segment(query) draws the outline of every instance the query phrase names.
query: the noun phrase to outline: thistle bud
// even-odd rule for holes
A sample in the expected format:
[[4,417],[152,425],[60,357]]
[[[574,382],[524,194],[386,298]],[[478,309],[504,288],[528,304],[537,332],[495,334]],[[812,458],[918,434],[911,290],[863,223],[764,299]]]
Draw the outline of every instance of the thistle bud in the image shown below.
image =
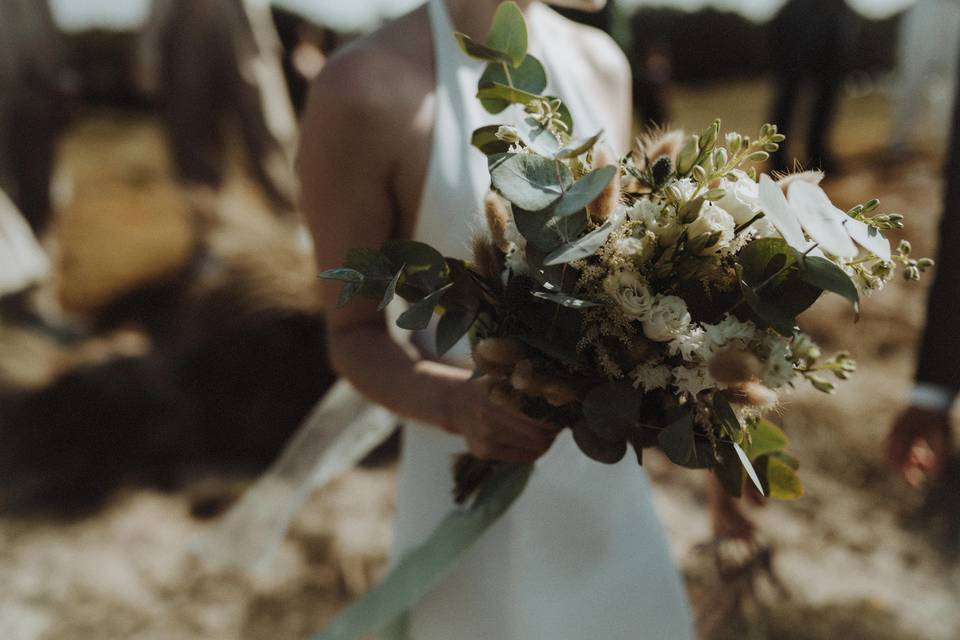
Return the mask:
[[687,142],[681,150],[678,156],[677,163],[677,172],[680,176],[688,174],[699,156],[699,137],[694,135],[689,138]]
[[664,184],[673,172],[673,161],[666,155],[660,157],[652,164],[651,171],[654,182],[654,187],[658,187]]

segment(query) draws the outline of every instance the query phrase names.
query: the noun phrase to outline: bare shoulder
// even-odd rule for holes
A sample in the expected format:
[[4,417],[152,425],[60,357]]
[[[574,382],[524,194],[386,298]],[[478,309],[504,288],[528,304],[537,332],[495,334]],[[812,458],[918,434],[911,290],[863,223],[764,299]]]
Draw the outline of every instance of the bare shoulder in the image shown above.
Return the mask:
[[378,123],[391,124],[407,119],[421,108],[424,97],[432,92],[435,85],[429,24],[425,11],[422,7],[411,12],[369,35],[355,41],[332,56],[312,85],[306,116],[306,123],[321,110],[328,115],[340,114],[359,124],[362,119],[369,126],[376,128]]

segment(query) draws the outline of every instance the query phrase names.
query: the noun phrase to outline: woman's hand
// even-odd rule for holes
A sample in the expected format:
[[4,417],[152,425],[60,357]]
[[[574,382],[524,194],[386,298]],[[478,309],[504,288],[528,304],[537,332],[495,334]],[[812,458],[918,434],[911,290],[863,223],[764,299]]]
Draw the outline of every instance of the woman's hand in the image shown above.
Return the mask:
[[535,420],[522,413],[516,392],[497,381],[482,378],[462,382],[447,398],[448,429],[464,436],[471,454],[484,460],[524,463],[532,462],[544,454],[551,446],[558,432],[557,428],[543,421]]

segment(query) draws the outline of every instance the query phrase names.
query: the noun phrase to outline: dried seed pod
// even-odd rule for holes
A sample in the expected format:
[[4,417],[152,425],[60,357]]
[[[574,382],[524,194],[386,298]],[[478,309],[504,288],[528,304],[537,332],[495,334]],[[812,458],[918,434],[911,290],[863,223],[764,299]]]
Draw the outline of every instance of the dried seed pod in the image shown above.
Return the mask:
[[500,276],[505,267],[504,258],[504,254],[495,247],[491,238],[482,233],[478,233],[473,236],[472,246],[475,266],[478,272],[487,280],[495,283],[500,281]]
[[716,354],[709,364],[709,372],[717,381],[729,385],[735,385],[753,380],[758,377],[761,370],[761,364],[758,358],[750,352],[740,349],[726,349]]
[[527,357],[527,351],[525,345],[515,338],[488,338],[478,342],[474,349],[475,355],[488,362],[512,367]]
[[[620,201],[620,177],[618,170],[614,176],[593,202],[587,205],[587,211],[590,218],[597,222],[607,220],[616,209]],[[601,146],[594,151],[593,160],[594,169],[606,166],[618,166],[617,159]]]
[[510,218],[510,211],[506,202],[500,195],[492,191],[488,191],[484,199],[484,207],[487,224],[489,228],[492,241],[501,251],[505,253],[509,250],[510,242],[507,238]]
[[578,398],[578,393],[573,387],[560,380],[553,379],[546,382],[543,386],[543,396],[549,404],[555,407],[561,407],[576,401]]
[[778,398],[776,392],[761,384],[755,381],[751,381],[731,386],[726,390],[726,394],[731,403],[763,409],[770,409],[776,405]]
[[520,413],[523,409],[523,403],[521,394],[516,391],[511,387],[505,384],[498,383],[490,386],[489,395],[490,402],[494,405],[502,408]]
[[647,159],[652,161],[664,155],[675,162],[684,141],[684,132],[680,130],[670,130],[654,128],[644,133],[638,140],[638,145]]

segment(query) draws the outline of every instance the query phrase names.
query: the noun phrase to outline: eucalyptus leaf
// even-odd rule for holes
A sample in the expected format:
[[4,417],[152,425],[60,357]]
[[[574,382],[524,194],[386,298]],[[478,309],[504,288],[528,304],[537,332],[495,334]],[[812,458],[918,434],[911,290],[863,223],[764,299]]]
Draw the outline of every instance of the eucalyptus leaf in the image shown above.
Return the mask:
[[440,318],[437,326],[436,339],[436,349],[438,357],[444,355],[468,333],[477,316],[477,310],[447,310]]
[[454,36],[463,52],[468,56],[472,58],[488,62],[492,62],[512,64],[513,60],[509,54],[493,49],[474,40],[465,34],[455,31]]
[[[552,209],[547,209],[535,212],[514,208],[514,219],[520,232],[528,242],[528,246],[532,245],[537,249],[551,255],[553,251],[569,242],[569,238],[577,238],[585,228],[587,223],[585,212],[559,218],[553,215]],[[546,264],[546,257],[542,267],[556,266],[553,264]]]
[[404,285],[418,289],[421,295],[431,292],[444,282],[447,271],[445,259],[436,249],[422,242],[411,240],[389,240],[382,245],[381,253],[389,259],[393,268],[405,267]]
[[750,430],[750,443],[744,446],[745,451],[749,458],[753,461],[766,454],[783,451],[789,443],[788,438],[778,426],[767,420],[760,420]]
[[600,437],[587,425],[586,421],[579,421],[572,429],[574,440],[580,450],[586,455],[592,459],[605,464],[615,464],[625,457],[627,449],[626,439],[618,441],[611,441]]
[[519,67],[526,55],[528,43],[527,27],[522,13],[517,4],[513,2],[504,2],[498,6],[485,45],[491,49],[506,53],[510,58],[514,67]]
[[554,208],[554,214],[560,216],[568,215],[582,210],[602,193],[618,171],[617,167],[608,165],[592,171],[575,182],[562,196]]
[[[504,70],[504,65],[500,63],[489,63],[478,81],[478,87],[485,87],[497,84],[511,86],[530,94],[538,95],[547,87],[547,76],[542,64],[537,58],[528,54],[518,68]],[[510,101],[495,99],[485,99],[480,101],[485,110],[493,114],[500,113],[510,105]]]
[[319,275],[320,278],[338,280],[347,283],[363,283],[364,277],[362,273],[354,269],[343,267],[323,271]]
[[658,443],[669,459],[677,465],[687,465],[692,457],[694,450],[694,441],[693,420],[691,414],[687,413],[673,422],[658,435]]
[[584,399],[582,405],[587,427],[602,439],[614,442],[624,441],[630,429],[638,421],[641,404],[641,394],[628,382],[609,382],[590,390]]
[[721,448],[722,458],[721,462],[712,469],[720,483],[728,494],[734,497],[741,497],[743,489],[743,484],[745,477],[744,469],[738,458],[730,445],[725,445]]
[[763,470],[770,498],[782,500],[792,500],[804,496],[804,489],[801,481],[795,470],[788,464],[775,455],[768,455],[761,458],[760,466]]
[[564,244],[556,248],[544,258],[544,265],[551,266],[567,263],[594,255],[606,241],[613,230],[613,226],[608,222],[578,239]]
[[741,292],[748,305],[761,320],[783,336],[790,337],[797,331],[796,320],[795,316],[776,305],[776,303],[764,300],[745,282],[741,280]]
[[714,414],[729,431],[732,434],[738,433],[741,428],[740,422],[736,414],[725,395],[721,393],[715,393],[713,397],[713,406]]
[[811,256],[800,259],[800,276],[803,281],[818,288],[838,294],[850,301],[855,309],[859,309],[859,294],[855,285],[848,275],[834,263],[824,258]]
[[475,130],[471,138],[471,145],[475,147],[488,156],[498,154],[507,153],[510,148],[510,144],[498,138],[497,135],[500,125],[488,125]]
[[404,268],[402,265],[393,278],[388,283],[382,298],[378,306],[378,311],[381,311],[388,306],[395,296],[397,286],[404,273]]
[[556,157],[562,159],[568,159],[576,157],[592,149],[603,135],[604,131],[602,130],[596,134],[587,138],[572,141],[557,152]]
[[762,495],[766,495],[766,494],[755,469],[747,455],[739,444],[733,443],[733,447],[747,475],[761,494]]
[[353,296],[360,292],[362,286],[360,283],[352,282],[346,282],[342,288],[338,298],[337,308],[343,308],[353,297]]
[[574,181],[571,172],[565,165],[536,155],[524,154],[509,154],[502,156],[491,156],[491,179],[494,187],[511,203],[527,211],[540,211],[548,207],[560,198],[563,192]]
[[436,308],[445,292],[451,288],[454,283],[448,283],[412,305],[399,316],[396,321],[397,326],[406,330],[416,331],[425,329],[431,320]]
[[538,154],[552,159],[560,149],[560,144],[555,135],[532,118],[525,118],[523,126],[519,128],[521,138],[526,145],[533,151]]
[[499,100],[526,106],[541,97],[514,87],[498,83],[480,87],[476,96],[482,100]]

